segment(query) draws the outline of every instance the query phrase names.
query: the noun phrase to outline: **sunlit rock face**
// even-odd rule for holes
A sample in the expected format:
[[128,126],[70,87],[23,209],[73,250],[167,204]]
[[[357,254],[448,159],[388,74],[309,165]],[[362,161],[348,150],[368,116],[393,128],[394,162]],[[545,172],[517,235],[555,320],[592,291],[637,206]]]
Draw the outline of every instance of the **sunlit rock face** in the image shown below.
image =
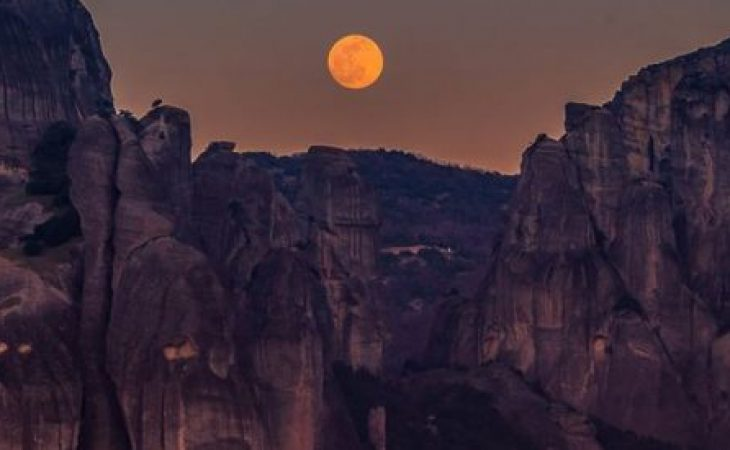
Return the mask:
[[325,147],[312,147],[306,156],[298,201],[298,208],[306,225],[312,258],[322,276],[334,322],[334,354],[336,359],[345,362],[355,368],[363,368],[377,374],[381,371],[384,340],[382,325],[376,300],[373,294],[371,282],[376,272],[377,241],[380,219],[377,199],[374,192],[358,175],[353,162],[341,150]]
[[727,356],[724,333],[727,325],[728,274],[725,262],[730,246],[728,238],[730,165],[730,41],[644,70],[626,82],[613,101],[601,107],[571,103],[566,109],[566,135],[558,142],[542,137],[524,154],[522,176],[511,205],[507,224],[479,298],[446,306],[432,338],[432,356],[444,364],[474,366],[497,360],[507,362],[543,387],[551,395],[616,426],[679,445],[703,443],[710,448],[724,448],[717,436],[726,429],[727,394],[722,370]]
[[111,73],[102,53],[97,32],[89,14],[78,0],[40,0],[36,1],[12,0],[0,3],[0,69],[3,74],[0,104],[0,167],[3,171],[18,168],[24,171],[27,167],[30,150],[48,124],[60,120],[77,123],[84,117],[94,114],[101,108],[111,108],[110,78]]

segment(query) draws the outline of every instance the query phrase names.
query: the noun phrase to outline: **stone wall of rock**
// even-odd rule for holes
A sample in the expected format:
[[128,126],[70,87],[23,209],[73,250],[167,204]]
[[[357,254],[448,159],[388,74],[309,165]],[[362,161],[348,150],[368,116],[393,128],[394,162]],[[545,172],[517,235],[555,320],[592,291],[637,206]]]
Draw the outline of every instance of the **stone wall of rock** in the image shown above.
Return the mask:
[[211,144],[205,153],[196,159],[193,168],[194,191],[193,196],[194,237],[228,280],[237,295],[243,293],[250,279],[253,268],[273,249],[293,249],[304,240],[294,211],[290,204],[276,188],[270,174],[252,164],[233,151],[236,144],[220,142]]
[[359,178],[345,152],[327,148],[325,158],[314,150],[304,157],[306,169],[300,179],[297,205],[293,207],[277,189],[271,174],[257,167],[248,159],[234,152],[233,143],[213,143],[194,165],[194,235],[233,294],[237,310],[235,340],[240,350],[239,363],[260,391],[264,405],[264,420],[275,448],[300,449],[326,449],[343,445],[342,439],[354,446],[352,424],[342,418],[343,399],[337,391],[331,369],[334,362],[341,362],[379,374],[382,361],[382,339],[379,315],[368,283],[374,275],[377,240],[377,199]]
[[182,448],[265,448],[266,438],[255,404],[253,387],[235,368],[233,333],[235,304],[206,255],[190,244],[193,188],[190,157],[190,123],[186,111],[161,106],[137,122],[126,117],[92,118],[85,122],[74,145],[69,166],[72,182],[72,198],[81,216],[86,252],[80,340],[84,346],[85,414],[81,440],[87,448],[177,449]]
[[[139,120],[124,115],[94,116],[82,122],[69,153],[70,197],[80,217],[82,237],[63,246],[66,270],[44,266],[59,257],[49,253],[30,258],[11,248],[3,251],[19,260],[17,274],[9,267],[2,280],[8,317],[0,328],[0,364],[9,364],[4,385],[8,403],[33,410],[8,422],[8,445],[56,432],[59,448],[104,449],[166,449],[328,450],[344,445],[357,449],[360,444],[331,370],[342,352],[336,337],[332,304],[347,312],[348,322],[356,322],[349,297],[330,297],[327,277],[337,273],[348,296],[352,289],[371,305],[366,285],[374,270],[377,223],[366,223],[369,263],[342,252],[354,232],[327,247],[336,271],[318,264],[321,247],[307,238],[319,235],[326,223],[304,226],[294,209],[275,187],[271,176],[233,152],[231,144],[213,144],[194,166],[190,160],[190,121],[186,111],[161,105]],[[66,397],[53,400],[68,406],[68,414],[61,420],[48,400],[62,394]],[[377,317],[347,329],[351,336],[368,331]],[[18,295],[17,286],[31,276],[38,289]],[[29,334],[22,330],[31,325],[58,340],[50,347],[37,330]],[[368,370],[378,372],[381,354],[368,355]],[[68,355],[69,361],[45,356],[49,351]],[[18,314],[27,302],[35,304],[26,317]],[[49,291],[49,313],[42,304],[44,288]],[[24,363],[45,357],[46,367]],[[40,437],[39,449],[48,447],[51,438]],[[23,397],[33,387],[41,397]],[[382,410],[379,421],[382,434],[385,421]]]
[[82,380],[76,364],[79,353],[77,338],[78,315],[77,310],[78,291],[76,282],[80,275],[79,241],[57,255],[56,261],[46,261],[42,263],[29,263],[13,252],[4,252],[0,257],[0,371],[0,448],[37,450],[55,448],[66,450],[76,449],[80,433],[83,395]]
[[342,150],[325,147],[313,147],[306,156],[301,182],[302,186],[298,200],[298,209],[306,225],[312,258],[322,275],[334,321],[334,357],[356,368],[364,368],[374,373],[381,373],[384,332],[377,303],[372,291],[371,281],[375,277],[380,219],[377,199],[375,193],[358,175],[354,164]]
[[102,53],[98,34],[89,14],[78,0],[12,0],[0,4],[0,52],[3,56],[0,62],[0,71],[2,75],[0,101],[0,166],[5,170],[16,168],[27,169],[29,153],[48,123],[61,120],[77,123],[84,117],[94,114],[101,108],[110,109],[112,104],[110,85],[111,73]]
[[558,142],[542,136],[524,155],[521,181],[512,201],[508,221],[480,295],[475,300],[448,306],[436,328],[432,348],[437,363],[475,366],[497,360],[506,362],[542,386],[550,395],[618,427],[682,446],[703,442],[709,448],[723,448],[717,436],[727,430],[727,393],[716,365],[723,366],[728,319],[725,259],[728,249],[727,174],[730,162],[730,41],[641,71],[625,83],[613,101],[603,106],[569,104],[566,109],[566,135]]

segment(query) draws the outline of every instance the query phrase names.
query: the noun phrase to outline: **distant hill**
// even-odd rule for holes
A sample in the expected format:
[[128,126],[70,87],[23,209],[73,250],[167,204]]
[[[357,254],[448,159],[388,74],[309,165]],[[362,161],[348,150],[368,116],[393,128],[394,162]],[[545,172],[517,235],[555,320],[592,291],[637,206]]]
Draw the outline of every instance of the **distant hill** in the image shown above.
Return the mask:
[[[348,155],[357,163],[359,173],[379,192],[383,215],[382,243],[384,247],[423,244],[451,247],[462,252],[480,252],[486,240],[500,224],[501,211],[509,198],[516,183],[517,177],[470,168],[442,164],[407,152],[395,150],[351,150]],[[244,154],[254,160],[258,166],[269,170],[275,175],[278,185],[287,196],[292,196],[300,172],[302,157],[298,155],[277,157],[267,153],[252,152]]]

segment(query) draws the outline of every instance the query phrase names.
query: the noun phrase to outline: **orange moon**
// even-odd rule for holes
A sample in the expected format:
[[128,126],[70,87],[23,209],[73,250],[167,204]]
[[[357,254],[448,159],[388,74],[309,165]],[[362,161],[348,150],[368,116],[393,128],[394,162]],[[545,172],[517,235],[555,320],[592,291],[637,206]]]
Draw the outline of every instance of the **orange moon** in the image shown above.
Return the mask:
[[366,36],[354,34],[340,38],[332,47],[328,56],[328,66],[330,74],[337,83],[346,88],[356,90],[368,88],[378,81],[383,71],[384,65],[384,56],[377,43],[372,39]]

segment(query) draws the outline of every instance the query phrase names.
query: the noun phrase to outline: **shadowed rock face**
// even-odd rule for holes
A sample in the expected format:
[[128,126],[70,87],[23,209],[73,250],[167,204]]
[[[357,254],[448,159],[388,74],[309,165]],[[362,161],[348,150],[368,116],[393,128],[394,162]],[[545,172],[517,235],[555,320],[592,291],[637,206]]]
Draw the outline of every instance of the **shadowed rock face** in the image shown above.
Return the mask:
[[184,110],[161,106],[138,122],[115,115],[109,119],[92,118],[85,122],[72,149],[69,170],[72,181],[72,198],[80,213],[86,244],[84,287],[81,315],[81,341],[86,348],[83,369],[85,383],[83,445],[87,448],[177,449],[182,448],[264,448],[265,434],[257,413],[251,384],[234,369],[233,316],[236,307],[207,256],[188,243],[192,212],[192,186],[190,158],[190,122]]
[[304,163],[308,169],[299,181],[299,201],[294,209],[275,186],[271,175],[255,166],[251,160],[233,152],[233,143],[215,143],[194,163],[194,234],[233,294],[237,308],[235,340],[238,349],[237,364],[256,386],[263,409],[263,422],[274,449],[325,449],[357,445],[351,423],[343,412],[343,401],[331,376],[331,365],[338,360],[379,373],[383,351],[360,336],[376,336],[376,345],[382,346],[378,315],[367,285],[375,271],[374,260],[378,222],[372,218],[378,207],[373,194],[358,177],[345,153],[335,149],[328,149],[328,158],[322,158],[315,152],[306,155]]
[[382,367],[383,331],[371,282],[376,275],[376,260],[380,219],[376,194],[358,174],[353,163],[344,151],[334,148],[314,147],[303,157],[301,177],[297,181],[296,203],[293,208],[276,187],[270,174],[254,165],[252,160],[232,151],[234,145],[227,143],[215,143],[194,163],[194,212],[195,234],[230,284],[240,303],[245,303],[245,287],[251,280],[252,269],[273,249],[302,249],[313,268],[317,270],[326,290],[329,307],[334,323],[332,356],[337,360],[378,373]]
[[377,241],[380,224],[380,215],[375,193],[358,175],[353,162],[341,150],[324,147],[313,147],[306,156],[303,170],[299,200],[299,210],[307,224],[307,233],[311,246],[312,258],[322,275],[334,321],[334,357],[356,368],[364,368],[374,373],[381,373],[384,340],[382,326],[371,282],[376,272]]
[[329,369],[327,347],[331,332],[331,323],[325,291],[317,274],[306,261],[294,254],[281,250],[269,254],[256,269],[250,287],[249,319],[246,327],[252,338],[246,352],[242,356],[247,359],[265,407],[264,420],[271,437],[273,448],[284,450],[313,449],[318,447],[320,422],[323,418],[325,405],[324,388]]
[[294,211],[289,203],[275,187],[272,177],[233,151],[235,143],[213,143],[194,163],[194,211],[195,235],[206,252],[217,265],[221,273],[230,275],[229,282],[234,292],[238,294],[242,293],[250,279],[252,270],[271,249],[293,248],[304,240]]
[[550,394],[613,425],[680,445],[705,445],[723,449],[716,437],[727,430],[725,382],[715,367],[725,365],[724,327],[728,320],[725,257],[728,251],[727,172],[730,168],[730,41],[644,70],[624,84],[612,102],[602,107],[572,104],[566,108],[566,134],[559,142],[542,137],[524,154],[523,173],[511,205],[509,219],[480,296],[474,300],[448,306],[431,342],[435,358],[443,363],[473,366],[496,360],[505,361],[541,385]]
[[27,167],[29,152],[46,126],[52,122],[62,120],[77,124],[83,117],[94,114],[101,108],[111,108],[110,78],[111,73],[101,51],[98,34],[88,13],[78,0],[13,0],[0,3],[0,52],[3,56],[0,64],[2,92],[0,99],[0,167]]
[[[80,446],[85,449],[328,449],[353,439],[352,423],[341,416],[343,401],[330,374],[340,343],[334,340],[332,305],[338,306],[353,323],[348,297],[331,297],[317,255],[321,255],[319,244],[307,243],[295,211],[273,185],[272,177],[233,152],[229,144],[214,144],[193,167],[190,162],[190,122],[186,112],[163,105],[138,121],[123,116],[93,117],[84,122],[70,151],[71,197],[79,213],[84,239],[84,267],[80,317],[81,366],[74,374],[83,381],[82,416],[77,422]],[[329,250],[346,289],[360,288],[360,298],[372,302],[364,287],[375,268],[340,250],[349,246],[339,241],[337,251]],[[367,224],[369,252],[374,255],[376,224]],[[379,352],[367,360],[373,372],[379,370]],[[326,224],[314,224],[308,230],[315,237]],[[375,320],[357,325],[365,330]]]
[[81,418],[82,381],[77,369],[79,350],[77,346],[77,291],[75,287],[79,274],[79,251],[77,242],[55,262],[47,261],[41,265],[33,266],[21,261],[17,255],[7,253],[0,257],[0,378],[0,447],[5,448],[41,449],[50,448],[69,450],[77,448]]
[[[683,446],[700,443],[703,448],[724,449],[730,428],[730,343],[725,256],[730,251],[725,170],[730,169],[729,43],[647,69],[628,82],[612,102],[604,106],[568,105],[565,134],[559,142],[542,136],[525,154],[522,176],[510,210],[504,234],[478,299],[454,298],[440,315],[431,344],[431,361],[475,370],[439,370],[406,377],[389,385],[379,379],[385,335],[374,289],[380,215],[376,197],[345,152],[321,146],[309,150],[290,205],[268,174],[234,151],[232,143],[214,143],[194,165],[190,161],[190,118],[184,110],[161,105],[139,120],[109,111],[108,74],[91,20],[74,0],[17,0],[0,3],[0,49],[19,58],[3,59],[6,113],[0,120],[0,198],[3,212],[0,245],[0,448],[31,450],[276,450],[405,449],[415,442],[442,448],[503,437],[499,448],[614,450],[600,441],[593,416],[613,426]],[[47,122],[62,119],[76,128],[66,170],[48,174],[53,181],[70,179],[70,196],[82,231],[31,258],[19,251],[17,242],[49,213],[43,199],[13,188],[23,181],[29,147]]]

